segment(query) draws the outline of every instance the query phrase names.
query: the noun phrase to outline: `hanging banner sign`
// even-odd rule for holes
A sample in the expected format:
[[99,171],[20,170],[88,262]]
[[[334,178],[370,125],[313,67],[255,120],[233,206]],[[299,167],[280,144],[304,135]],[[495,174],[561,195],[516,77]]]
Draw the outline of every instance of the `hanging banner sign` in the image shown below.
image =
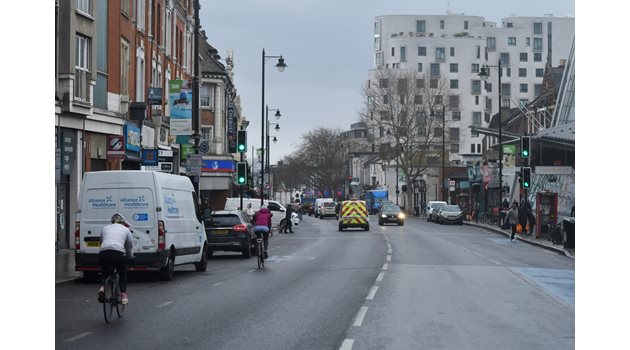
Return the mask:
[[169,80],[170,94],[169,93],[170,114],[170,119],[171,135],[193,135],[192,124],[192,80]]

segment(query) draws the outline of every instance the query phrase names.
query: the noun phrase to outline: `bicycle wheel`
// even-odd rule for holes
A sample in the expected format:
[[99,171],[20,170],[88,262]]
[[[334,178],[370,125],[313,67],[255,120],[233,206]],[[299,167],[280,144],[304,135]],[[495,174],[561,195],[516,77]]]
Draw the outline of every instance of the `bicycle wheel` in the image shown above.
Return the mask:
[[114,307],[115,309],[115,300],[114,296],[115,290],[115,285],[113,279],[109,275],[105,282],[104,287],[104,295],[103,308],[104,316],[106,323],[110,323],[112,318]]
[[125,306],[122,302],[122,297],[119,285],[119,277],[117,273],[116,273],[114,281],[115,287],[115,296],[114,300],[116,307],[116,311],[119,318],[122,318],[124,314]]
[[263,267],[264,265],[264,252],[262,248],[262,243],[260,239],[257,241],[256,248],[257,246],[257,259],[258,267],[259,269]]

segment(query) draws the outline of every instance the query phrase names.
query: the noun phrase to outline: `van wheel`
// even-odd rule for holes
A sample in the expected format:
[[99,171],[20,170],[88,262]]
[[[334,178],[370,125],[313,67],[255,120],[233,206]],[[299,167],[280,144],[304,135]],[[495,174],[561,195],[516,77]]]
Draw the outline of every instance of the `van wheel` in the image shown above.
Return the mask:
[[338,226],[338,230],[340,231],[343,231],[343,228],[341,224]]
[[165,281],[169,281],[173,279],[174,269],[174,256],[172,251],[171,251],[167,260],[166,266],[162,267],[160,270],[160,275],[161,279]]
[[197,272],[205,272],[207,269],[207,257],[206,248],[204,245],[201,258],[199,262],[195,263],[195,268]]

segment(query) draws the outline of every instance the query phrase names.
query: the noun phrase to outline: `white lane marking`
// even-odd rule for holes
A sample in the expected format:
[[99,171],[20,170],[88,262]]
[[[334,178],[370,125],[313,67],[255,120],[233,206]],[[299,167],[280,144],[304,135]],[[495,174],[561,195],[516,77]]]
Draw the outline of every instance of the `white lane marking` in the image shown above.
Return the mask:
[[373,300],[374,297],[379,287],[377,286],[373,286],[370,292],[366,298],[366,300]]
[[64,342],[72,342],[77,340],[90,334],[93,334],[90,332],[85,332],[70,338],[65,339]]
[[490,258],[487,259],[495,264],[500,265],[501,265],[501,263],[496,261],[492,259],[488,259]]
[[383,279],[385,272],[381,272],[381,274],[380,272],[376,280],[377,282],[381,282]]
[[368,308],[369,307],[363,306],[359,311],[357,314],[357,315],[353,324],[353,326],[359,327],[361,326],[367,312]]
[[353,346],[354,340],[355,339],[345,339],[341,346],[339,350],[351,350]]
[[156,306],[157,307],[159,308],[164,307],[173,303],[173,301],[169,301],[165,302]]
[[464,247],[459,247],[462,249],[469,252],[471,251],[469,249]]
[[382,268],[382,270],[387,270],[389,265],[388,263],[385,263]]
[[387,251],[387,253],[391,255],[392,254],[392,250],[390,247]]
[[215,287],[220,285],[224,282],[218,282],[214,284],[212,284],[212,287]]
[[473,252],[474,254],[479,256],[483,258],[487,258],[485,256],[477,252]]
[[391,255],[387,255],[386,261],[387,260],[389,262],[391,262]]
[[257,270],[258,269],[252,269],[247,272],[253,272]]

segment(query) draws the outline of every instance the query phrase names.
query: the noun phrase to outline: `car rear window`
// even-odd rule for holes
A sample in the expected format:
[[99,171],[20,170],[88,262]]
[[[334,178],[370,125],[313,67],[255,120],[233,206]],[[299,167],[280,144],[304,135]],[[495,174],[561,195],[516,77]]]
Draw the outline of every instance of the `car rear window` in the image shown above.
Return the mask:
[[230,226],[230,227],[241,223],[239,217],[236,215],[213,215],[212,217],[212,221],[211,226],[214,227],[221,227]]
[[335,203],[324,203],[323,206],[326,207],[333,207],[333,209],[336,205]]

